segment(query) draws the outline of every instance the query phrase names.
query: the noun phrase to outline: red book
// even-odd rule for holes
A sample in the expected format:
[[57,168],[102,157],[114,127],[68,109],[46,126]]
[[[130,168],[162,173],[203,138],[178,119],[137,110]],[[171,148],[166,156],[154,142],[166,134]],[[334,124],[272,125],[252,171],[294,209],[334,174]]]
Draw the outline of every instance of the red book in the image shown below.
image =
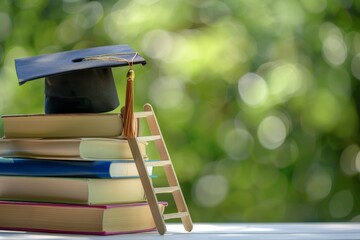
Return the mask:
[[[113,205],[96,205],[96,206],[69,204],[61,204],[26,202],[22,202],[0,201],[0,230],[7,230],[29,231],[44,232],[105,235],[133,233],[151,231],[156,229],[148,203],[115,204]],[[162,202],[158,204],[162,212],[167,204]]]

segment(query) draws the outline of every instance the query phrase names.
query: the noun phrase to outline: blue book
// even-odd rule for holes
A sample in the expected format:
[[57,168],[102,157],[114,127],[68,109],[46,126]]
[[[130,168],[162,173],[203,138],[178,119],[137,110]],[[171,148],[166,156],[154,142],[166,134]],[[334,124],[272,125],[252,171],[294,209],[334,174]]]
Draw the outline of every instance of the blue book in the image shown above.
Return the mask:
[[[139,177],[135,162],[131,160],[111,160],[82,161],[60,160],[28,159],[30,158],[0,158],[0,175],[7,176],[22,176],[55,177],[71,177],[94,178],[124,178]],[[152,167],[148,167],[148,173],[152,175]]]

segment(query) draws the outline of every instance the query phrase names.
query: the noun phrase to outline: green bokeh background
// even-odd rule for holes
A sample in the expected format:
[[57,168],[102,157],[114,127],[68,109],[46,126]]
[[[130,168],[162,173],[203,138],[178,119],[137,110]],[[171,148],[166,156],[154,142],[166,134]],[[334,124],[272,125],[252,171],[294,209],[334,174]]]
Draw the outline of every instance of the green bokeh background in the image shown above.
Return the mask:
[[[97,1],[75,0],[52,1],[36,0],[1,0],[0,8],[0,114],[43,113],[44,87],[43,80],[29,82],[19,87],[13,59],[54,52],[115,44],[129,44],[148,60],[146,66],[136,66],[135,95],[135,110],[141,110],[143,104],[150,102],[154,107],[194,222],[319,221],[360,221],[359,188],[360,156],[359,138],[360,20],[360,1],[341,1],[311,0],[289,1],[273,0],[263,1],[230,0],[188,1],[172,0]],[[126,68],[114,68],[114,72],[120,100],[124,102]],[[158,184],[163,184],[163,175],[159,172]]]

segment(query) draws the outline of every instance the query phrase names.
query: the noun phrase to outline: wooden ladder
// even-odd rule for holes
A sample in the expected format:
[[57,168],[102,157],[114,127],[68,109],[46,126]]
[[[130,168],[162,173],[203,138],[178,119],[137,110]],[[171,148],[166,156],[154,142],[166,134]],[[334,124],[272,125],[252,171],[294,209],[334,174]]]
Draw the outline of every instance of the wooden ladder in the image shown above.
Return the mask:
[[[128,140],[138,172],[140,177],[151,212],[159,234],[163,235],[166,231],[165,220],[171,219],[180,218],[185,229],[190,232],[193,227],[192,220],[185,201],[175,172],[166,146],[157,121],[155,114],[151,105],[146,103],[144,107],[144,112],[134,112],[134,118],[139,121],[140,118],[146,118],[151,134],[150,136],[143,136],[129,137]],[[160,194],[163,193],[172,193],[178,212],[167,214],[162,214],[159,208],[158,202],[156,194]],[[147,166],[159,167],[163,167],[169,186],[165,187],[154,188],[150,177],[147,170]],[[160,156],[160,161],[145,161],[140,151],[139,142],[149,142],[151,141],[155,141],[156,147]]]

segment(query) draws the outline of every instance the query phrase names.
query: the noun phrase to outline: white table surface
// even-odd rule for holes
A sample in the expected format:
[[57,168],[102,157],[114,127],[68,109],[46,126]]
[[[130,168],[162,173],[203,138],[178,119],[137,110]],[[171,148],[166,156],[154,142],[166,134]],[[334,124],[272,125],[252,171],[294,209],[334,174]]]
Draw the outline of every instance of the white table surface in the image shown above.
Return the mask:
[[282,240],[287,239],[315,239],[319,240],[324,239],[330,240],[337,239],[360,239],[360,223],[195,223],[193,231],[189,233],[184,230],[181,224],[167,224],[167,233],[161,236],[156,232],[120,235],[104,236],[76,235],[55,234],[41,233],[18,232],[12,231],[0,231],[0,240],[11,240],[15,239],[30,240],[57,240],[62,239],[81,240],[104,239],[108,240],[119,239],[183,239],[190,240],[194,239],[198,240],[225,239],[223,240],[238,239],[244,239],[251,240],[255,239],[268,240],[278,239]]

